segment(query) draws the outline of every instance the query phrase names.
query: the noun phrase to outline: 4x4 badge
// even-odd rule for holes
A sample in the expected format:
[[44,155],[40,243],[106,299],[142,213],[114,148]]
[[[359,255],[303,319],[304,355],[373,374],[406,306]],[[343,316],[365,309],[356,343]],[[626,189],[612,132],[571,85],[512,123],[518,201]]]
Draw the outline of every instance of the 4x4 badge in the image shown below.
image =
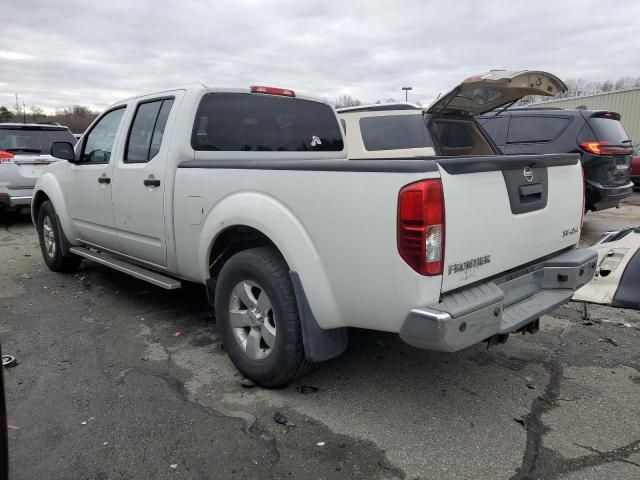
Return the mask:
[[528,167],[524,167],[523,171],[523,175],[525,179],[529,182],[532,182],[534,176],[533,171],[531,167],[527,166]]

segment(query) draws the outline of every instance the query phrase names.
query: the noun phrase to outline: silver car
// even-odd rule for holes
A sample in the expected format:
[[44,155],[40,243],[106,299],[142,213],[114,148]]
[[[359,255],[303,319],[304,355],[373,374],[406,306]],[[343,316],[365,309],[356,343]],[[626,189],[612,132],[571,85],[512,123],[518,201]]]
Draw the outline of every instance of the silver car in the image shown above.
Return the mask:
[[76,140],[74,136],[67,127],[56,124],[0,123],[0,210],[29,208],[34,187],[38,177],[48,164],[58,160],[50,155],[50,149],[53,142],[60,141],[66,141],[75,144]]

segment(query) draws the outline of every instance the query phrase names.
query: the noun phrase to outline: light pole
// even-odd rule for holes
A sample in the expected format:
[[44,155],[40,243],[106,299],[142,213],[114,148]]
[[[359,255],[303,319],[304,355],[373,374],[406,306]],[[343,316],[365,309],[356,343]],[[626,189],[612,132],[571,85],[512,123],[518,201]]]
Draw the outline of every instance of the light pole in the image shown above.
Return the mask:
[[402,87],[402,90],[405,91],[405,102],[408,102],[408,91],[412,90],[412,87]]

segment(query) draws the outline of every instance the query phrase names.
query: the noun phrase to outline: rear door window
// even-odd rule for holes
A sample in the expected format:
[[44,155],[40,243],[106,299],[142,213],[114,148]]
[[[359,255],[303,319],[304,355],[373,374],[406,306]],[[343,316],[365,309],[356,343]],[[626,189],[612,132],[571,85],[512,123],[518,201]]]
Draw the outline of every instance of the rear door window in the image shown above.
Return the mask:
[[571,119],[566,117],[544,116],[516,116],[512,115],[509,125],[507,143],[525,143],[548,142],[556,139],[564,131],[571,121]]
[[191,142],[194,150],[223,151],[298,151],[341,151],[344,147],[341,130],[334,112],[331,107],[322,103],[294,98],[269,95],[233,93],[210,93],[203,97],[197,111],[193,129]]
[[371,151],[409,149],[431,147],[432,143],[428,133],[427,127],[422,114],[417,115],[396,115],[369,117],[361,118],[359,122],[363,141],[366,150]]
[[599,117],[591,117],[587,120],[589,125],[596,136],[598,141],[603,141],[610,142],[613,144],[618,145],[629,141],[629,137],[619,121],[613,118]]
[[479,118],[478,122],[481,126],[489,135],[497,145],[504,145],[506,142],[506,137],[508,121],[508,117],[489,117],[487,118]]
[[124,161],[127,163],[143,163],[149,161],[158,153],[169,113],[174,100],[170,98],[168,99],[162,99],[141,103],[138,107],[132,125],[127,144],[127,153]]

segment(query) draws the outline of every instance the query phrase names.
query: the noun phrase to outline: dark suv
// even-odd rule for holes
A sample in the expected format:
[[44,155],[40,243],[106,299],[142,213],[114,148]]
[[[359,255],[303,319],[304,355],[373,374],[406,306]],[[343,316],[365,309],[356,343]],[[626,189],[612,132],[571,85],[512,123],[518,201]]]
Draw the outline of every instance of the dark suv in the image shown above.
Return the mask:
[[504,154],[580,153],[585,177],[585,209],[590,210],[600,210],[618,206],[621,200],[632,194],[633,186],[630,177],[630,170],[632,151],[631,141],[620,122],[620,115],[614,112],[580,109],[568,110],[556,108],[543,107],[511,109],[503,112],[491,112],[477,117],[478,122],[486,131]]

